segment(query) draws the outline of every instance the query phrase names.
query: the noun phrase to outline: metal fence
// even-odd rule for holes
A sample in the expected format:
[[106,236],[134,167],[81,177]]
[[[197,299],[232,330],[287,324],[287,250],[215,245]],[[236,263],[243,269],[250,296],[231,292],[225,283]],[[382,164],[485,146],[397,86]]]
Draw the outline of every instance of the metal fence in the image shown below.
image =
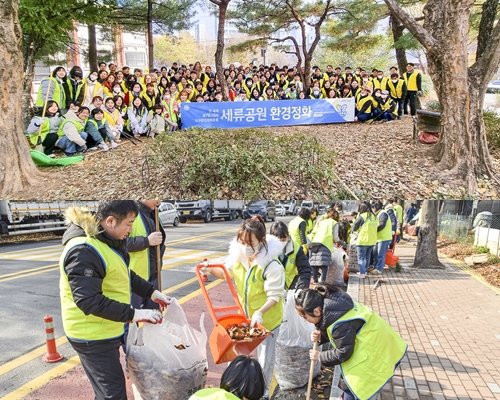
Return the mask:
[[472,216],[466,216],[454,214],[440,214],[438,218],[438,234],[449,239],[453,240],[457,240],[466,239],[470,231],[473,227],[473,220]]

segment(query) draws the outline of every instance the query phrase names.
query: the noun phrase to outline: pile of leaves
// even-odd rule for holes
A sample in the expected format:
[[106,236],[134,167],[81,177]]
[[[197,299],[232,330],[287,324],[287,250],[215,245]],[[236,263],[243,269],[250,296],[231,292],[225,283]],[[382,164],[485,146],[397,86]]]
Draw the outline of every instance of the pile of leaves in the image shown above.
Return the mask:
[[[443,238],[440,238],[438,242],[438,250],[443,253],[452,258],[463,261],[467,257],[476,254],[484,254],[489,252],[489,250],[483,246],[478,247],[473,245],[470,240],[459,241],[455,241]],[[492,285],[500,288],[500,258],[490,255],[485,263],[473,266],[474,271],[482,276],[486,281]]]
[[[56,239],[60,240],[61,237],[55,233],[49,232],[41,232],[39,233],[27,234],[10,236],[6,235],[0,236],[0,244],[20,243],[33,242],[38,242],[52,240]],[[62,235],[62,231],[61,232]]]
[[[333,368],[326,367],[322,366],[320,374],[313,380],[313,384],[311,392],[311,400],[320,400],[329,399],[332,387],[333,373]],[[307,389],[307,385],[298,389],[288,390],[281,390],[278,386],[271,398],[273,400],[302,400],[306,398]],[[304,371],[308,373],[309,366],[305,364]],[[304,361],[308,363],[309,359]]]

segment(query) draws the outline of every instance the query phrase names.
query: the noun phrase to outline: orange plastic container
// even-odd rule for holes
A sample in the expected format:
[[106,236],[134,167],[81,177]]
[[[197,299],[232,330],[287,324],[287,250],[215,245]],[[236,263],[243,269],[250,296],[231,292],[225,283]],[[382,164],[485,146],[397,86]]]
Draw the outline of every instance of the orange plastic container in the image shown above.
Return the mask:
[[399,257],[394,254],[395,253],[396,245],[396,240],[397,236],[395,235],[394,237],[392,249],[388,249],[386,255],[385,264],[392,268],[396,267],[399,261]]
[[[265,331],[266,334],[255,338],[251,338],[243,340],[235,340],[230,337],[226,330],[227,327],[234,324],[246,324],[250,325],[250,320],[246,317],[231,279],[224,265],[220,264],[209,264],[207,262],[197,265],[196,272],[205,301],[206,301],[209,313],[214,323],[214,328],[209,337],[209,346],[214,360],[216,364],[227,362],[231,361],[239,355],[250,355],[261,342],[267,338],[270,333],[261,325],[257,323],[257,327]],[[204,284],[203,275],[200,270],[205,267],[222,270],[235,304],[227,306],[214,307]]]

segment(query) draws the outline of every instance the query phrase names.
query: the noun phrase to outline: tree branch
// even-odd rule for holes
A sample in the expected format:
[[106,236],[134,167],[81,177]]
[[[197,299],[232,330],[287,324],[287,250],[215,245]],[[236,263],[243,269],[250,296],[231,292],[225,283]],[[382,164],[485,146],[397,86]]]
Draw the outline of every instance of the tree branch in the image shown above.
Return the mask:
[[398,4],[397,0],[384,0],[391,12],[413,35],[426,49],[429,53],[433,53],[438,50],[436,47],[437,42],[435,38],[425,29],[409,14]]
[[485,86],[490,79],[500,63],[500,24],[498,21],[491,34],[483,52],[474,64],[469,69],[469,77],[482,77],[482,82],[476,82],[481,86]]

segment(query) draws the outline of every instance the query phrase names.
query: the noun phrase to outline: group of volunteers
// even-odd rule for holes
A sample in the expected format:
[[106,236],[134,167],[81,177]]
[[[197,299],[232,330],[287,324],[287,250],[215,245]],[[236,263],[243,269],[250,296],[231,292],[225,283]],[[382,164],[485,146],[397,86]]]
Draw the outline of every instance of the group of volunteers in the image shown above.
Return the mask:
[[397,67],[391,67],[388,75],[374,68],[370,73],[361,68],[327,66],[324,71],[317,66],[312,67],[310,85],[307,91],[301,72],[295,67],[272,65],[236,67],[232,64],[222,72],[227,82],[226,93],[210,66],[203,67],[197,62],[188,66],[175,63],[169,68],[165,66],[147,73],[137,68],[132,71],[126,65],[120,69],[116,64],[99,63],[99,69],[85,74],[80,66],[73,66],[68,74],[63,66],[54,69],[49,77],[41,81],[35,102],[38,112],[27,129],[29,140],[34,145],[42,145],[45,154],[51,156],[55,149],[61,149],[68,155],[98,148],[105,150],[116,147],[122,136],[153,136],[179,129],[182,123],[181,104],[187,102],[251,101],[346,98],[351,97],[355,99],[355,113],[358,121],[376,120],[391,121],[408,113],[408,105],[412,116],[416,115],[416,98],[422,91],[422,74],[409,62],[404,73],[400,74]]
[[[318,216],[314,209],[301,208],[298,215],[288,225],[281,221],[274,222],[268,233],[263,219],[258,214],[242,222],[230,244],[225,266],[235,284],[239,299],[252,326],[260,324],[272,333],[256,349],[257,360],[243,354],[233,360],[222,376],[220,387],[201,389],[188,399],[243,399],[250,400],[269,399],[271,382],[274,370],[276,341],[283,319],[285,291],[292,291],[296,313],[315,326],[310,341],[322,344],[331,343],[331,350],[310,350],[310,359],[327,366],[341,365],[342,371],[341,387],[344,400],[374,398],[393,374],[406,352],[406,344],[392,327],[369,308],[355,301],[340,287],[325,281],[325,269],[310,267],[323,265],[336,246],[345,246],[341,204],[332,204],[325,215]],[[95,215],[84,209],[70,208],[67,213],[68,228],[63,236],[64,250],[60,260],[60,290],[63,325],[69,341],[78,354],[98,400],[127,398],[125,380],[119,351],[124,342],[128,324],[143,322],[156,324],[162,322],[161,310],[169,305],[172,299],[161,292],[158,286],[158,272],[165,248],[165,231],[155,229],[155,210],[160,201],[113,200],[100,203]],[[385,226],[393,227],[388,218],[383,218],[390,206],[383,211],[368,203],[362,203],[352,229],[359,234],[354,244],[363,247],[373,239],[383,241],[386,235]],[[220,269],[207,268],[204,272],[222,278]],[[308,373],[310,360],[303,359],[303,375]],[[161,257],[155,256],[159,245]]]

